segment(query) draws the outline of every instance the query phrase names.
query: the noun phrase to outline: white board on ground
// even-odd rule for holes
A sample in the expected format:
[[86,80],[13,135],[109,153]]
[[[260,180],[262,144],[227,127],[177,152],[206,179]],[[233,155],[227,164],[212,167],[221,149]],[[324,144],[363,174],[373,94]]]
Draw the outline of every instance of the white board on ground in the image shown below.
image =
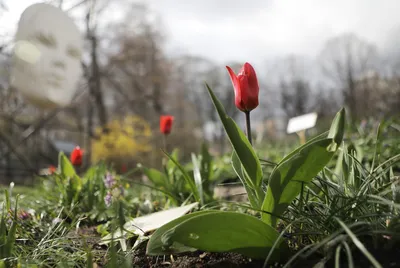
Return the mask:
[[[198,205],[198,202],[197,202],[184,206],[170,209],[135,218],[131,221],[125,223],[124,228],[129,231],[139,236],[142,236],[149,232],[153,231],[170,222],[184,215]],[[123,248],[123,241],[121,241],[125,239],[126,231],[120,232],[122,231],[118,230],[114,233],[114,240],[121,240],[120,241]],[[107,244],[111,242],[112,235],[110,234],[102,238],[102,242],[99,244]]]
[[287,133],[289,134],[297,132],[311,128],[315,126],[317,119],[317,113],[308,113],[310,114],[305,114],[300,116],[294,117],[289,120],[287,127]]
[[10,85],[21,93],[25,100],[39,108],[44,109],[49,109],[66,106],[70,104],[77,88],[77,84],[82,74],[81,59],[83,44],[83,39],[77,27],[69,16],[60,9],[52,5],[43,3],[38,3],[32,5],[25,9],[20,18],[15,37],[15,43],[12,58]]

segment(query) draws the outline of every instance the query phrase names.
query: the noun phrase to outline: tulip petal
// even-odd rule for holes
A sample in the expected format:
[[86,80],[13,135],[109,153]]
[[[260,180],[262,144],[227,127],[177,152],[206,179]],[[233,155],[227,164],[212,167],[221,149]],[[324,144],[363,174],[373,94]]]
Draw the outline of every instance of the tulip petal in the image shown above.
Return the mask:
[[235,104],[240,110],[244,110],[243,109],[242,103],[243,103],[241,94],[240,83],[239,79],[234,72],[229,66],[226,66],[227,69],[229,74],[234,88],[235,98]]
[[234,87],[235,92],[235,94],[238,89],[239,89],[240,85],[238,79],[238,78],[232,69],[228,66],[226,66],[227,69],[229,73],[232,83]]
[[167,115],[164,115],[160,116],[160,131],[162,134],[166,134],[166,135],[170,133],[171,131],[172,125],[174,118],[173,116]]
[[256,73],[252,65],[247,62],[246,62],[243,67],[244,72],[249,79],[248,78],[249,87],[253,89],[253,94],[258,96],[259,90],[258,80],[256,74]]
[[241,96],[240,100],[241,104],[240,105],[242,108],[242,110],[247,111],[247,105],[249,98],[249,93],[250,93],[248,89],[249,89],[249,80],[247,75],[239,75],[238,78],[240,85],[240,96]]

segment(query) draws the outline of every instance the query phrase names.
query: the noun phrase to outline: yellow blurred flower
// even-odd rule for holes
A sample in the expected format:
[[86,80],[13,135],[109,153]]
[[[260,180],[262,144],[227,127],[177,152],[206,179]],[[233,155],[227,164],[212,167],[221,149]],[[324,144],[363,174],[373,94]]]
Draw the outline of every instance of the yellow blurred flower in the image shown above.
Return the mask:
[[102,160],[107,161],[107,160],[124,159],[131,159],[142,153],[149,152],[151,149],[151,144],[150,140],[152,134],[150,125],[143,119],[137,116],[129,116],[121,120],[116,119],[107,124],[108,131],[106,133],[102,133],[103,128],[100,127],[96,129],[96,135],[100,138],[92,140],[92,162],[95,163]]

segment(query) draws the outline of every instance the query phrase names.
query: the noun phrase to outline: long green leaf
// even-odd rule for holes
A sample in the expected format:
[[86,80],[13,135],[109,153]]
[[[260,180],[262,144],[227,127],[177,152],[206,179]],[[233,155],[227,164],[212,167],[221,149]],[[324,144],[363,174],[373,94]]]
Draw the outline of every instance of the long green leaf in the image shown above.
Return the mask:
[[328,138],[332,138],[336,144],[340,144],[342,141],[344,136],[345,126],[345,110],[343,107],[335,116],[335,117],[332,122],[331,127],[328,134]]
[[73,166],[67,156],[62,152],[60,152],[59,155],[59,166],[63,180],[61,183],[61,187],[63,187],[66,192],[67,198],[67,203],[69,204],[77,199],[80,192],[82,188],[82,179],[77,175],[75,170]]
[[87,263],[86,267],[89,268],[93,268],[93,255],[90,249],[88,249],[86,255],[86,259]]
[[159,171],[155,169],[151,168],[147,168],[143,167],[142,170],[149,180],[156,186],[160,187],[164,187],[165,190],[169,189],[169,183],[166,175]]
[[200,197],[200,204],[204,206],[203,184],[202,186],[202,176],[200,171],[200,167],[199,161],[196,156],[193,153],[191,154],[193,166],[193,175],[195,182],[196,187]]
[[0,259],[2,259],[8,257],[7,255],[6,257],[6,247],[5,249],[7,234],[6,218],[8,210],[6,209],[6,205],[3,203],[1,219],[0,224]]
[[76,175],[75,169],[67,157],[63,152],[60,152],[59,155],[59,166],[61,173],[62,174],[66,177],[72,177]]
[[311,144],[284,162],[279,164],[278,166],[271,175],[267,190],[267,194],[262,206],[262,210],[269,213],[263,213],[262,216],[263,221],[274,226],[276,226],[277,217],[283,214],[290,203],[294,200],[301,190],[302,183],[311,181],[322,169],[329,161],[333,155],[333,152],[328,152],[326,148],[331,144],[332,139],[324,139]]
[[18,221],[17,211],[19,195],[16,196],[15,204],[14,215],[10,229],[8,234],[6,243],[5,245],[6,257],[11,257],[14,249],[15,241],[16,237],[16,233]]
[[170,155],[167,152],[163,151],[166,156],[172,161],[181,172],[185,181],[189,186],[193,195],[194,196],[196,201],[198,202],[200,201],[200,197],[197,189],[193,179],[179,163]]
[[276,226],[278,217],[284,213],[289,205],[296,197],[300,193],[303,183],[308,183],[320,172],[331,159],[338,147],[333,145],[342,141],[344,130],[344,111],[343,109],[337,113],[333,121],[328,137],[324,139],[317,138],[309,141],[298,149],[297,149],[282,160],[273,171],[270,177],[266,195],[261,209],[267,213],[262,213],[262,220],[266,223],[274,227]]
[[[289,159],[296,154],[301,150],[306,147],[308,146],[308,144],[327,138],[329,131],[327,131],[313,138],[308,140],[307,143],[304,144],[300,146],[291,152],[283,158],[280,162],[281,163]],[[278,165],[275,167],[276,168]]]
[[253,208],[259,209],[261,204],[260,200],[257,196],[255,190],[252,188],[247,175],[244,171],[243,173],[243,167],[237,154],[235,151],[233,151],[231,161],[232,161],[232,165],[235,172],[244,186],[248,196],[250,203]]
[[153,190],[158,191],[164,194],[170,198],[171,198],[173,202],[178,203],[178,200],[181,199],[172,192],[161,189],[151,185],[144,184],[139,182],[132,181],[129,183],[141,186],[146,187]]
[[167,246],[163,243],[162,238],[165,233],[179,224],[193,217],[209,213],[216,213],[220,211],[208,210],[197,212],[185,215],[170,222],[164,225],[158,229],[152,234],[150,239],[147,245],[146,252],[147,255],[157,255],[174,254],[186,252],[191,251],[195,251],[195,248],[185,246],[178,243],[174,243]]
[[202,144],[201,155],[201,160],[200,167],[203,181],[208,182],[212,179],[213,175],[212,161],[212,157],[209,152],[208,149],[208,147],[206,143],[204,143]]
[[11,209],[11,204],[10,197],[9,193],[7,189],[5,189],[5,195],[6,209],[7,211]]
[[371,263],[375,268],[383,268],[383,267],[374,257],[367,249],[364,245],[351,230],[344,222],[337,218],[335,218],[337,221],[348,235],[357,247],[365,256]]
[[210,87],[206,84],[209,93],[211,98],[225,129],[230,141],[240,160],[246,172],[251,180],[251,187],[254,188],[260,187],[262,182],[262,171],[260,162],[253,148],[245,135],[241,129],[237,125],[234,120],[227,115],[224,108],[213,92]]
[[[263,258],[267,257],[276,240],[279,238],[279,234],[275,229],[256,218],[247,214],[235,212],[226,212],[221,211],[214,213],[207,213],[190,218],[177,225],[164,234],[162,239],[166,246],[175,242],[204,251],[215,252],[237,252],[252,258]],[[278,249],[282,241],[278,241]]]

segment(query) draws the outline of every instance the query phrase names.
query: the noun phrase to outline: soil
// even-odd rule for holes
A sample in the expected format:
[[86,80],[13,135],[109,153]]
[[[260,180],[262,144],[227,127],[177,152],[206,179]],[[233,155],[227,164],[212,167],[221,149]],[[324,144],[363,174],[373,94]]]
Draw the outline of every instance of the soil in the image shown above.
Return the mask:
[[146,245],[145,242],[138,246],[138,247],[134,254],[133,259],[134,267],[149,268],[179,268],[220,268],[224,267],[229,268],[237,268],[242,267],[251,268],[262,267],[264,262],[262,261],[255,261],[236,253],[208,253],[199,251],[192,253],[170,257],[169,256],[159,257],[145,256]]
[[[259,268],[264,266],[264,260],[254,260],[237,253],[213,253],[198,251],[195,252],[171,256],[147,256],[146,251],[147,241],[143,241],[135,250],[132,257],[133,267],[142,268],[220,268],[224,267],[231,268]],[[384,268],[391,268],[400,267],[400,240],[384,237],[377,240],[369,236],[358,237],[368,250]],[[90,245],[95,256],[97,267],[105,267],[106,259],[105,259],[107,247],[99,245],[100,239],[94,227],[80,229],[79,233],[72,232],[68,235],[70,238],[79,237],[85,237],[86,243]],[[314,268],[326,268],[335,267],[334,259],[335,249],[333,247],[328,255],[332,256],[326,261],[324,261],[324,255],[317,253],[307,258],[303,258],[299,257],[290,267],[299,268],[307,267]],[[358,248],[352,243],[348,241],[351,248],[355,268],[364,268],[373,267],[370,262]],[[340,257],[341,263],[340,267],[348,267],[347,253],[342,249]],[[282,264],[272,264],[265,267],[281,267],[286,263],[283,260]],[[292,252],[293,256],[296,253]]]
[[[252,260],[238,253],[208,253],[199,251],[192,253],[175,256],[154,257],[145,255],[146,246],[146,242],[143,242],[134,253],[133,260],[134,267],[147,268],[193,268],[220,268],[224,267],[229,268],[262,268],[264,264],[264,260]],[[362,242],[370,252],[384,268],[400,268],[400,242],[392,244],[390,240],[384,239],[374,243],[371,238],[365,237]],[[333,255],[328,261],[324,261],[324,256],[318,253],[307,258],[299,258],[289,267],[300,268],[311,267],[309,268],[317,267],[326,268],[335,267]],[[373,267],[370,262],[359,249],[352,245],[352,254],[355,268],[364,268]],[[349,264],[345,253],[342,249],[340,267],[347,267]],[[265,267],[283,267],[285,261],[281,264],[276,263]]]

